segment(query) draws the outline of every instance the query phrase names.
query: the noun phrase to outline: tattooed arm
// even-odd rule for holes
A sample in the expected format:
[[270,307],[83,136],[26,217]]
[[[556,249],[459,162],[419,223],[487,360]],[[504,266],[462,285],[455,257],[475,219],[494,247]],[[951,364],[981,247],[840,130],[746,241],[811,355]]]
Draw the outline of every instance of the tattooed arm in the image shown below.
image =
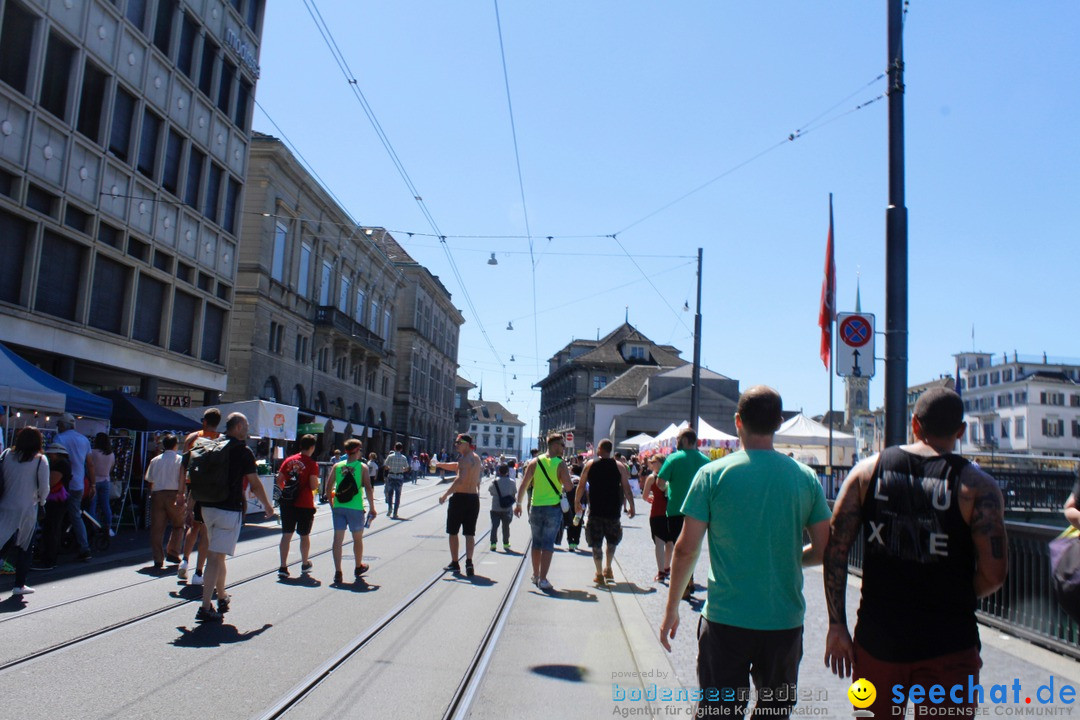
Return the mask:
[[976,596],[980,598],[990,595],[1001,587],[1007,574],[1008,559],[1002,495],[996,481],[976,466],[967,466],[960,477],[960,509],[971,530],[976,556],[976,570],[974,581]]
[[829,628],[826,640],[825,664],[839,677],[850,677],[853,661],[853,646],[847,624],[846,601],[849,550],[857,538],[862,519],[862,502],[877,460],[876,455],[861,462],[853,468],[843,483],[835,503],[830,521],[829,538],[825,550],[823,564],[824,585],[829,617]]

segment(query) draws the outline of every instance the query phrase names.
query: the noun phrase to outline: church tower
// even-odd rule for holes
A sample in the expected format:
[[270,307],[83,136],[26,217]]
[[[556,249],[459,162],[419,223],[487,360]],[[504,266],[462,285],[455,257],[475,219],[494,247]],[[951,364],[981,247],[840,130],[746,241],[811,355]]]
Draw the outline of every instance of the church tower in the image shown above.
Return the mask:
[[[844,429],[847,433],[852,431],[855,418],[860,414],[869,413],[869,389],[870,377],[844,377],[845,389],[845,402]],[[855,309],[856,314],[861,312],[861,300],[858,279]]]

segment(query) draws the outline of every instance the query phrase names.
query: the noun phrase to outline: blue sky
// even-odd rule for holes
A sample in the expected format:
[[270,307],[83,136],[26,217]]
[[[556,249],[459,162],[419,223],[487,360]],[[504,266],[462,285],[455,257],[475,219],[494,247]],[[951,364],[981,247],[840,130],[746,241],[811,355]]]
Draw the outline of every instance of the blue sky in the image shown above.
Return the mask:
[[[534,429],[540,395],[529,387],[546,373],[546,360],[572,338],[607,333],[625,317],[655,341],[675,344],[691,360],[693,314],[680,312],[685,300],[694,305],[694,254],[704,247],[703,364],[742,384],[768,383],[781,391],[787,408],[819,413],[828,408],[828,377],[818,357],[818,314],[830,194],[834,193],[838,310],[853,310],[858,273],[864,307],[884,330],[887,100],[848,112],[885,92],[886,8],[884,0],[737,2],[499,2],[524,187],[522,206],[493,2],[317,0],[316,4],[395,151],[442,232],[479,317],[473,314],[443,251],[357,102],[302,1],[268,2],[261,52],[254,129],[289,138],[359,223],[388,227],[414,257],[440,276],[465,314],[459,357],[462,375],[484,386],[484,398],[504,401]],[[1080,357],[1074,302],[1077,267],[1075,209],[1080,189],[1080,95],[1075,90],[1080,4],[1066,1],[1025,2],[912,2],[905,25],[907,205],[909,212],[909,385],[952,371],[952,354],[973,347],[986,351]],[[870,390],[874,406],[881,404],[885,367],[880,361]],[[721,174],[720,180],[647,219],[642,218]],[[526,236],[526,211],[536,259],[533,268]],[[836,381],[835,406],[843,408],[842,384]],[[810,130],[791,143],[782,140],[800,129]]]

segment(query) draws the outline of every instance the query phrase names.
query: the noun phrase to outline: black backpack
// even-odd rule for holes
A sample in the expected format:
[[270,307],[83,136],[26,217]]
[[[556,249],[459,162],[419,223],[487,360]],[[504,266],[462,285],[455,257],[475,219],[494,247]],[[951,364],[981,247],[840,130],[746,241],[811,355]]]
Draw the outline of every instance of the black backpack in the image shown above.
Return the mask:
[[336,489],[335,494],[338,500],[344,503],[350,502],[359,492],[359,488],[352,468],[345,465],[342,469],[342,479]]
[[231,438],[223,436],[215,439],[199,438],[185,456],[191,494],[194,500],[205,503],[221,503],[229,498],[229,449]]
[[294,503],[299,496],[300,492],[300,473],[296,469],[287,474],[286,479],[280,493],[281,502],[286,503]]

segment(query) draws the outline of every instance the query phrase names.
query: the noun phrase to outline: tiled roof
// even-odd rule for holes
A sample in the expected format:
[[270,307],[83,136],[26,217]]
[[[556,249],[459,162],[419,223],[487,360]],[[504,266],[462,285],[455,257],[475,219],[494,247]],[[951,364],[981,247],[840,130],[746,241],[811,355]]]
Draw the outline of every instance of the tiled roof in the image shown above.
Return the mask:
[[[692,378],[693,363],[686,363],[667,370],[662,374],[667,377]],[[731,380],[729,378],[703,367],[699,370],[701,379],[708,379]]]
[[[498,422],[505,424],[522,426],[526,425],[518,417],[496,401],[471,400],[470,405],[472,411],[472,415],[477,421]],[[495,417],[501,417],[502,421],[496,421]]]
[[609,383],[603,388],[594,393],[591,397],[598,400],[629,399],[636,399],[645,381],[650,377],[656,374],[671,369],[663,366],[639,365],[632,367]]

